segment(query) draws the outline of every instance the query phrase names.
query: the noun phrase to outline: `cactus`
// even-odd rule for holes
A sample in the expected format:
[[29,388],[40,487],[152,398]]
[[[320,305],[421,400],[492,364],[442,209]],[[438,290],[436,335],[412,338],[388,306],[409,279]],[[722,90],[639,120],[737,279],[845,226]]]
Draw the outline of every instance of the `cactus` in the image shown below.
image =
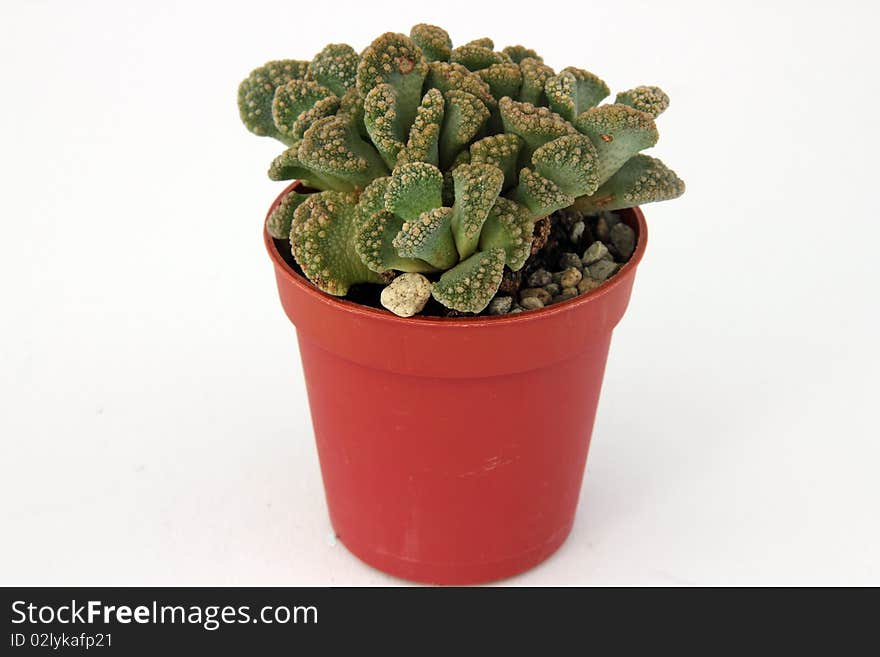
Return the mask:
[[432,296],[455,311],[480,313],[498,290],[504,270],[521,270],[532,250],[536,222],[565,207],[592,214],[677,197],[685,190],[682,181],[660,161],[641,153],[658,142],[655,120],[669,105],[669,97],[658,87],[642,86],[618,93],[611,104],[607,84],[585,68],[566,67],[556,72],[533,50],[517,44],[499,50],[488,36],[456,46],[443,28],[419,23],[406,34],[389,32],[375,39],[361,54],[344,42],[327,45],[311,61],[275,60],[253,70],[238,88],[238,104],[242,121],[252,133],[281,141],[286,148],[268,167],[271,180],[299,179],[316,193],[289,192],[271,213],[265,228],[276,239],[290,239],[292,253],[306,277],[327,294],[346,295],[352,285],[386,283],[394,271],[426,275],[432,282]]

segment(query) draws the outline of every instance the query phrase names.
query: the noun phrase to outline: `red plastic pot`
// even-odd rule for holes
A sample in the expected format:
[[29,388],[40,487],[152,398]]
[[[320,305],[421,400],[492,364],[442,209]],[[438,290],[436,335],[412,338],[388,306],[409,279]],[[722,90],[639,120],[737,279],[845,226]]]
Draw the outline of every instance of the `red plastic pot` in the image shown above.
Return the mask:
[[[563,543],[572,528],[612,333],[628,304],[637,266],[645,251],[647,230],[642,212],[637,208],[622,213],[623,220],[637,232],[637,247],[630,261],[607,283],[589,293],[545,309],[503,317],[455,319],[403,317],[323,294],[296,272],[281,257],[272,238],[264,231],[265,243],[274,266],[282,307],[296,327],[331,523],[339,539],[361,560],[383,571],[406,579],[439,584],[467,584],[495,580],[522,572],[546,559]],[[295,183],[276,198],[273,208]]]

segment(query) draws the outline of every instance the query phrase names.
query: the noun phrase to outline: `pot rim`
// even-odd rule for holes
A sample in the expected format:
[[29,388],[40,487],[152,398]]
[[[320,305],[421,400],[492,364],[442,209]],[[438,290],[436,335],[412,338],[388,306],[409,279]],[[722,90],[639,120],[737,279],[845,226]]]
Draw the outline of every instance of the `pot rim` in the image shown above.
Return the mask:
[[638,266],[646,250],[648,231],[644,216],[639,206],[629,208],[635,216],[638,226],[636,247],[630,259],[608,280],[589,292],[545,308],[498,316],[456,317],[434,317],[416,316],[405,318],[386,310],[380,310],[325,293],[290,267],[278,251],[274,239],[269,233],[266,227],[269,217],[284,196],[301,185],[300,180],[295,180],[282,191],[270,206],[263,227],[263,236],[265,247],[277,270],[282,272],[290,283],[319,302],[367,319],[384,321],[403,325],[460,328],[472,328],[522,323],[539,320],[571,311],[582,305],[589,303],[611,292],[627,278],[626,274]]

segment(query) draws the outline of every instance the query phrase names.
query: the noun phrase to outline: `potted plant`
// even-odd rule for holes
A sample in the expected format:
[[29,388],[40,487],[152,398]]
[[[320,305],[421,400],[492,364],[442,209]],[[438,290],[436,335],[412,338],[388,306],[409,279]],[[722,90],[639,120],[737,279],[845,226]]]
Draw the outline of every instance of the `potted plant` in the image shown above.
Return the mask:
[[569,67],[556,73],[532,50],[516,45],[497,51],[488,37],[455,47],[443,29],[420,23],[408,35],[386,33],[359,54],[346,44],[330,44],[310,61],[272,61],[253,71],[240,85],[238,99],[242,120],[253,133],[278,139],[287,146],[268,168],[272,180],[295,180],[272,204],[265,222],[265,242],[274,266],[282,305],[297,331],[331,522],[341,541],[362,560],[396,576],[433,583],[473,583],[507,577],[539,563],[563,543],[573,522],[612,331],[625,310],[648,235],[640,204],[678,197],[685,186],[662,162],[640,153],[658,140],[655,118],[668,107],[668,98],[658,87],[640,87],[618,94],[611,104],[607,84],[587,70]]

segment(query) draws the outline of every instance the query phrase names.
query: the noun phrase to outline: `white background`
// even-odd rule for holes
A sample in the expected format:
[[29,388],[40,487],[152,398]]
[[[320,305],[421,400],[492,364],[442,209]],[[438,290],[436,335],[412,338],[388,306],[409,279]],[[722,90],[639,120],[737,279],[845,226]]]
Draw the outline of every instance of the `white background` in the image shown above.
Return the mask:
[[521,42],[540,51],[550,65],[588,67],[618,91],[643,83],[662,85],[672,98],[655,152],[689,183],[681,200],[646,207],[652,237],[627,314],[615,334],[575,530],[556,557],[506,584],[880,584],[880,432],[877,427],[878,365],[878,89],[875,2],[658,2],[524,3],[453,2],[201,3],[4,1],[0,10],[0,293],[0,583],[86,585],[391,585],[401,583],[363,565],[331,539],[293,329],[281,311],[260,232],[265,210],[282,186],[264,175],[280,144],[248,134],[238,121],[235,88],[250,69],[271,58],[309,58],[328,42],[349,41],[358,51],[378,34],[424,21],[446,26],[456,43],[491,35],[498,46]]

